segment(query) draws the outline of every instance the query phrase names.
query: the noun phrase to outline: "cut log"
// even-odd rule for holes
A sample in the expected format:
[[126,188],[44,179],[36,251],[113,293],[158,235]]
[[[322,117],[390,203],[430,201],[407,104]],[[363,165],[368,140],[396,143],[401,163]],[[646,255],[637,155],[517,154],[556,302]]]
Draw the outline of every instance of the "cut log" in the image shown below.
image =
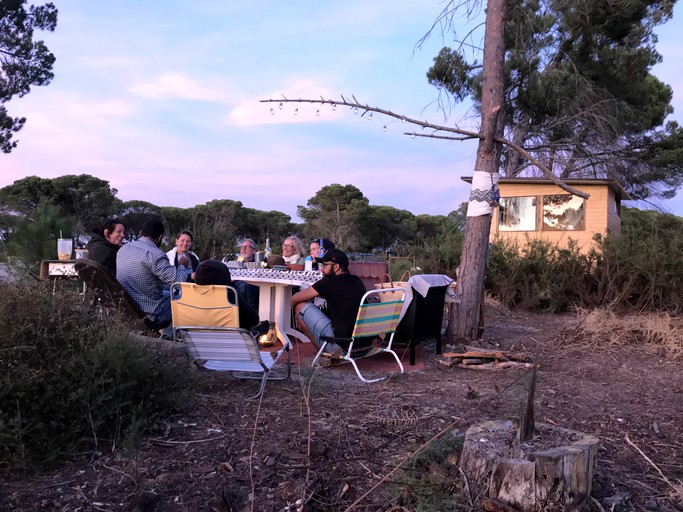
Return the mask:
[[493,498],[520,510],[557,509],[568,511],[590,511],[591,485],[599,443],[598,439],[593,436],[547,424],[536,424],[536,435],[527,443],[520,444],[517,438],[517,429],[511,421],[492,421],[470,427],[466,433],[460,466],[467,480],[471,499],[483,506],[483,498]]

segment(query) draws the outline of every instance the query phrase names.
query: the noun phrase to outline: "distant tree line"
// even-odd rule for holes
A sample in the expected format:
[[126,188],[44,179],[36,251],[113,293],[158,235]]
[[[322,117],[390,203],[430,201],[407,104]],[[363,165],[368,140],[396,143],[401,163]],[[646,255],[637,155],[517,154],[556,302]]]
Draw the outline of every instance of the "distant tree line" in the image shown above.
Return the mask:
[[[422,251],[438,253],[437,246],[461,233],[465,220],[464,206],[448,215],[415,215],[409,211],[387,206],[370,205],[369,201],[358,188],[352,185],[333,184],[323,187],[304,206],[298,205],[298,212],[304,223],[294,223],[290,216],[278,211],[265,211],[244,207],[240,200],[218,199],[189,208],[162,206],[139,200],[121,201],[108,181],[85,174],[46,179],[34,176],[26,177],[0,189],[0,243],[5,254],[37,261],[54,256],[54,242],[61,234],[83,240],[107,218],[118,217],[125,225],[128,239],[135,239],[143,223],[154,216],[164,221],[167,235],[165,245],[172,246],[175,233],[187,228],[194,233],[196,250],[202,259],[223,257],[236,251],[237,242],[243,238],[251,238],[262,248],[268,237],[275,252],[279,247],[279,242],[293,233],[306,241],[321,237],[331,239],[343,250],[355,252],[379,252],[402,256],[411,256],[417,246]],[[455,245],[444,249],[444,253],[457,254]]]

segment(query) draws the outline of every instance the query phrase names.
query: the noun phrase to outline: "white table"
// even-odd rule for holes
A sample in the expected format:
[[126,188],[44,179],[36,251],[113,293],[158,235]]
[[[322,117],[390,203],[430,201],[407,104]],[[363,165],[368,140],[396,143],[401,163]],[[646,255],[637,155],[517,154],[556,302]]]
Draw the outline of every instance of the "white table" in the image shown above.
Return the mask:
[[297,286],[303,289],[307,288],[324,277],[320,271],[299,271],[264,269],[246,269],[230,268],[231,278],[235,280],[241,280],[259,287],[259,315],[261,319],[267,318],[271,321],[276,323],[281,334],[284,339],[282,341],[290,344],[289,335],[304,342],[310,342],[307,336],[293,328],[291,324],[292,307],[291,309],[292,286]]

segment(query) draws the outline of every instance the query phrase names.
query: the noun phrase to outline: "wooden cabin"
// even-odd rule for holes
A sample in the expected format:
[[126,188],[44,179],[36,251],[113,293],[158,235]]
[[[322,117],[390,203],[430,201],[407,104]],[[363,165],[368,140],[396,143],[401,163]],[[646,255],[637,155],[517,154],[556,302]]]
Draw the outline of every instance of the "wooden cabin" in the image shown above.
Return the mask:
[[[522,247],[530,238],[540,238],[565,247],[570,239],[576,241],[582,251],[586,252],[593,246],[595,233],[617,235],[621,229],[621,201],[631,199],[627,192],[613,179],[565,179],[564,183],[591,195],[587,200],[568,193],[546,178],[499,178],[500,206],[495,208],[491,228],[490,239],[493,243],[497,239],[516,241]],[[462,179],[471,183],[470,176]]]

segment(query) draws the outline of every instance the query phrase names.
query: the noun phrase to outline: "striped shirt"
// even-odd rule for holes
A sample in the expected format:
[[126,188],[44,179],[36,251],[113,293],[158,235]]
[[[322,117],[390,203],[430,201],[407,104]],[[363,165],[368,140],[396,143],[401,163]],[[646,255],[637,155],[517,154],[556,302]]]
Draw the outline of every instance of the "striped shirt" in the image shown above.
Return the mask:
[[116,277],[126,291],[145,313],[151,316],[153,320],[164,310],[164,301],[170,300],[163,295],[163,285],[169,286],[176,282],[186,281],[192,270],[181,266],[177,268],[169,263],[167,255],[150,238],[142,237],[137,240],[123,245],[117,254],[116,263]]

